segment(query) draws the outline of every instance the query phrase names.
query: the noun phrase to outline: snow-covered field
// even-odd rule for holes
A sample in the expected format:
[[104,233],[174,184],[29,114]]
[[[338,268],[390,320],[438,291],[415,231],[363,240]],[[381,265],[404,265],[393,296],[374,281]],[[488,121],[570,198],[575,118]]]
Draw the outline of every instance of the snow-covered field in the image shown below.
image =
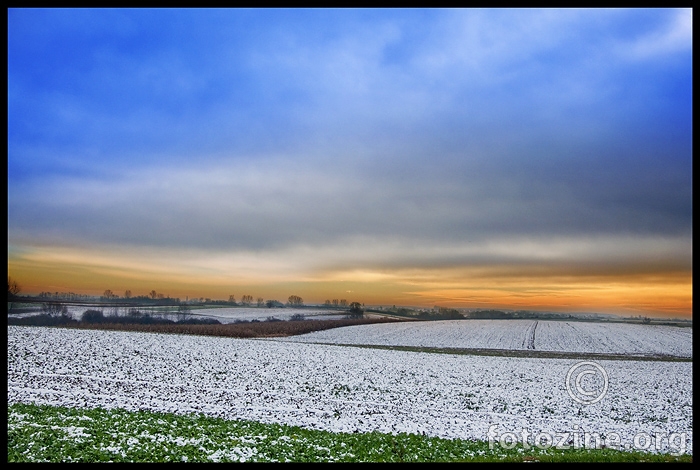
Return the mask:
[[566,435],[575,443],[597,434],[609,445],[618,443],[629,448],[692,453],[692,362],[678,362],[610,360],[597,361],[607,373],[609,386],[604,398],[593,404],[579,404],[568,393],[565,377],[577,360],[436,354],[281,341],[33,327],[8,326],[8,403],[21,402],[86,407],[117,407],[132,410],[145,409],[169,412],[200,412],[229,419],[244,419],[295,425],[333,431],[371,431],[420,433],[449,438],[466,438],[508,443],[511,438],[551,436],[555,445]]
[[[288,320],[296,314],[301,314],[306,319],[341,319],[346,317],[347,313],[340,311],[335,311],[327,309],[321,309],[305,308],[301,309],[289,308],[226,307],[219,307],[215,308],[193,308],[189,315],[194,318],[212,318],[224,323],[232,323],[238,321],[264,321],[271,317],[281,320]],[[130,308],[136,308],[143,312],[149,313],[155,316],[176,317],[177,307],[151,307],[147,306],[123,307],[114,307],[75,305],[66,305],[67,313],[73,318],[79,320],[85,311],[91,309],[100,310],[106,315],[127,315]],[[11,315],[18,318],[38,315],[40,311],[15,314]]]
[[444,321],[391,323],[371,325],[358,325],[310,333],[282,340],[315,343],[348,344],[449,348],[504,349],[568,352],[648,355],[664,355],[691,358],[692,354],[692,328],[671,326],[616,323],[604,323],[565,321],[521,320],[446,320]]
[[283,308],[257,308],[235,307],[233,308],[222,308],[200,309],[192,310],[192,316],[214,318],[218,320],[222,323],[231,323],[235,321],[248,321],[255,320],[264,321],[269,317],[273,317],[280,320],[288,320],[295,315],[303,315],[305,319],[339,319],[347,317],[347,313],[341,312],[334,312],[327,309],[305,309]]

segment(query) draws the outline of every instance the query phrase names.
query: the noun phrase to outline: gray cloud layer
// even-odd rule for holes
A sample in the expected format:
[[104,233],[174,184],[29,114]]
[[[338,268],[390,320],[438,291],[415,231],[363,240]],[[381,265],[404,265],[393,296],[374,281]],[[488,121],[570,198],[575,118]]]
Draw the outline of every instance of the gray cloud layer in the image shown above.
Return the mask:
[[[517,240],[537,240],[538,249],[554,240],[570,240],[559,262],[585,262],[596,250],[576,252],[579,238],[617,240],[640,239],[635,251],[624,250],[626,264],[643,258],[650,266],[666,249],[651,250],[648,240],[671,243],[670,265],[685,267],[692,250],[692,104],[692,14],[687,11],[526,11],[457,10],[414,12],[329,12],[325,22],[283,11],[266,14],[256,11],[227,16],[171,13],[161,32],[148,27],[158,22],[157,13],[109,12],[106,30],[47,20],[36,30],[26,11],[10,17],[8,234],[10,244],[118,245],[169,249],[283,253],[302,247],[322,248],[333,262],[396,267],[520,261],[518,253],[487,250],[490,241],[520,245],[533,262],[539,258]],[[57,40],[56,58],[43,51]],[[468,242],[486,251],[464,251]],[[330,253],[346,250],[348,254],[333,258]],[[368,257],[356,251],[364,242]]]

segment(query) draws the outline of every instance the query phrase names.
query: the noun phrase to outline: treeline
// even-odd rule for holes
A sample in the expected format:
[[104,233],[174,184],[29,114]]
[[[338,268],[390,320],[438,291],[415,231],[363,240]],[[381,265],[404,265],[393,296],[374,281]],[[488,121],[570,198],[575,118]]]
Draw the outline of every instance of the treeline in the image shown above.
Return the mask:
[[85,311],[79,320],[70,316],[64,307],[53,307],[44,308],[41,314],[25,317],[8,317],[8,325],[41,326],[78,326],[82,324],[92,325],[107,324],[118,324],[122,325],[137,324],[147,325],[183,324],[220,324],[219,320],[207,318],[192,318],[185,312],[171,314],[176,316],[175,320],[161,316],[156,316],[133,309],[129,311],[127,315],[105,315],[102,311],[90,309]]
[[368,309],[367,312],[382,313],[390,313],[394,315],[426,320],[470,319],[551,319],[574,318],[574,316],[565,314],[524,311],[517,311],[511,312],[492,309],[488,310],[481,310],[469,312],[461,312],[457,310],[443,307],[436,307],[430,310],[413,309],[404,307],[395,307],[385,309]]
[[174,298],[167,295],[152,291],[147,295],[141,295],[133,296],[129,290],[122,296],[117,295],[106,289],[102,296],[94,297],[70,293],[48,292],[43,292],[35,296],[21,296],[11,293],[8,286],[8,298],[9,302],[30,304],[52,302],[68,302],[72,304],[111,306],[177,306],[183,304],[191,306],[237,306],[248,307],[253,306],[270,308],[303,307],[305,303],[301,297],[294,295],[290,296],[286,304],[274,299],[264,299],[260,297],[255,299],[250,295],[243,295],[238,302],[234,295],[230,295],[228,300],[219,300],[202,297],[182,300],[181,298]]
[[395,315],[426,320],[437,320],[460,319],[466,318],[465,316],[457,310],[443,307],[438,307],[432,310],[419,310],[403,307],[394,307],[385,310],[383,309],[367,309],[367,312],[384,314],[389,313]]
[[[128,289],[121,295],[107,288],[100,296],[91,296],[69,292],[42,292],[38,295],[26,296],[20,296],[21,286],[8,275],[8,299],[10,312],[15,313],[27,311],[28,307],[22,307],[14,311],[14,303],[21,303],[28,304],[54,302],[68,302],[72,304],[93,305],[117,307],[142,306],[179,306],[184,304],[190,306],[241,306],[245,307],[256,306],[260,308],[282,308],[287,307],[300,308],[305,307],[303,298],[297,295],[290,295],[285,303],[275,299],[254,298],[251,294],[243,294],[238,302],[234,294],[230,294],[227,300],[219,300],[202,297],[185,298],[185,300],[171,297],[167,294],[152,289],[147,295],[135,295]],[[345,299],[328,299],[322,306],[349,310],[351,315],[358,316],[364,312],[364,304],[357,302],[349,302]]]
[[514,312],[495,310],[482,310],[480,311],[469,312],[465,313],[465,318],[474,319],[561,319],[566,318],[575,319],[574,315],[558,313],[537,312],[527,311],[514,311]]

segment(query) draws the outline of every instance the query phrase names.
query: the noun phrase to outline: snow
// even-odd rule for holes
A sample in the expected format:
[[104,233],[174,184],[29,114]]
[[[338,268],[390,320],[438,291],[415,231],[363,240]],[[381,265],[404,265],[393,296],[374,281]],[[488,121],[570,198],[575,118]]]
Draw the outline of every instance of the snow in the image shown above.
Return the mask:
[[269,317],[273,317],[280,320],[288,320],[295,315],[303,315],[305,319],[341,319],[347,317],[347,312],[324,309],[266,308],[253,308],[239,307],[225,308],[197,309],[192,309],[192,316],[214,318],[218,320],[222,323],[230,323],[236,321],[248,321],[255,320],[264,321]]
[[[224,323],[232,323],[238,321],[264,321],[271,317],[281,320],[290,320],[293,315],[303,315],[305,319],[318,319],[325,320],[346,318],[348,312],[339,310],[312,308],[301,308],[231,307],[216,307],[214,308],[192,308],[188,314],[191,318],[212,318]],[[177,318],[177,306],[165,307],[136,306],[130,307],[113,307],[97,305],[74,305],[66,304],[67,314],[78,321],[86,310],[95,310],[102,311],[105,316],[117,315],[126,316],[129,310],[133,308],[152,315],[156,317]],[[38,311],[13,314],[11,316],[15,318],[35,316],[42,313]]]
[[[609,390],[602,400],[592,405],[580,405],[569,396],[565,382],[568,370],[578,361],[566,359],[501,357],[437,354],[282,341],[55,328],[8,326],[8,404],[16,402],[185,413],[197,412],[228,419],[244,419],[301,426],[337,432],[408,432],[448,438],[493,439],[508,432],[528,434],[578,432],[620,435],[623,445],[630,445],[640,433],[683,436],[683,450],[692,454],[692,362],[600,360],[609,377]],[[673,450],[661,439],[658,450]]]
[[625,323],[606,323],[563,321],[525,320],[446,320],[440,321],[409,322],[351,326],[310,333],[283,340],[312,343],[349,344],[449,348],[502,349],[592,353],[654,355],[664,355],[691,358],[692,354],[692,328],[661,325],[649,325]]

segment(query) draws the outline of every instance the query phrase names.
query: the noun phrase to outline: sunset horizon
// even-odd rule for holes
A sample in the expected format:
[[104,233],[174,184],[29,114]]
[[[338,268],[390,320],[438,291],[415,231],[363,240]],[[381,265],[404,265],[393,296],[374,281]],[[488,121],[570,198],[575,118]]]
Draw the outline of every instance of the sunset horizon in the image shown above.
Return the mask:
[[336,298],[368,305],[575,312],[692,319],[692,9],[12,9],[8,9],[8,274],[26,296],[54,292],[99,296],[108,289],[118,297],[148,295],[152,290],[171,298],[224,300],[245,295],[284,302],[293,294],[314,306]]

